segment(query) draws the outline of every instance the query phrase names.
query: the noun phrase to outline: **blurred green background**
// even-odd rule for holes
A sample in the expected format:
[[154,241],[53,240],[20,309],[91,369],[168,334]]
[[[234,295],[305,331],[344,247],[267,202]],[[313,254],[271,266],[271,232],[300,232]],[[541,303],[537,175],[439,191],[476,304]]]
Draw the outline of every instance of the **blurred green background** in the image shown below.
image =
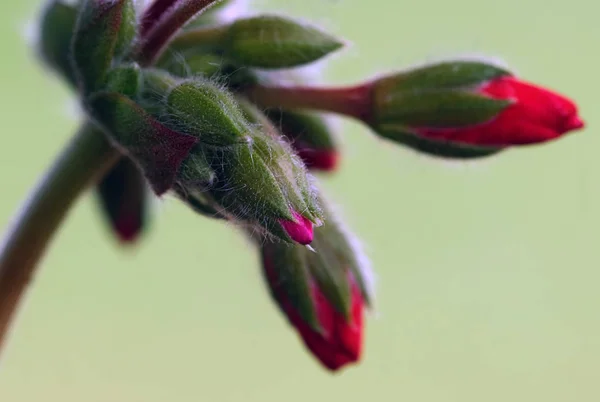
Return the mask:
[[[345,122],[341,127],[345,156],[341,172],[324,180],[324,186],[365,243],[378,277],[377,311],[368,323],[364,362],[335,376],[326,373],[308,354],[272,304],[261,281],[255,253],[232,227],[198,217],[171,198],[157,206],[160,215],[143,243],[135,250],[120,250],[109,235],[89,194],[78,204],[54,242],[20,312],[0,365],[0,402],[105,402],[212,401],[216,402],[335,401],[485,402],[503,401],[600,401],[599,249],[597,239],[600,234],[600,139],[594,131],[599,114],[596,81],[599,74],[597,4],[586,0],[423,1],[361,0],[262,0],[258,9],[285,10],[314,21],[353,42],[352,48],[332,59],[326,74],[331,83],[348,83],[391,69],[458,54],[484,54],[502,57],[524,78],[555,89],[577,100],[589,128],[552,144],[507,152],[482,163],[440,163],[377,140],[358,124]],[[32,186],[76,127],[68,91],[56,80],[41,71],[22,35],[42,1],[0,2],[0,110],[2,133],[0,152],[0,223],[4,228]]]

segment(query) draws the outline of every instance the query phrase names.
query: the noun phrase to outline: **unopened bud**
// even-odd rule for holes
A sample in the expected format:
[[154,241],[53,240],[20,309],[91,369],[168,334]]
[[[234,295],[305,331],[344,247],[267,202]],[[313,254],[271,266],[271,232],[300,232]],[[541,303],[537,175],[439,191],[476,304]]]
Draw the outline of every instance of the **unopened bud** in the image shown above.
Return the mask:
[[237,20],[230,25],[184,32],[173,42],[173,48],[179,51],[195,48],[213,51],[222,55],[241,66],[271,69],[294,67],[313,62],[341,48],[343,44],[340,40],[312,26],[283,17],[270,15],[261,16]]
[[74,75],[70,57],[71,44],[73,36],[73,32],[77,18],[77,9],[73,6],[59,0],[50,0],[41,14],[40,29],[38,48],[42,61],[51,68],[62,78],[72,85],[76,86],[76,79]]
[[147,224],[150,195],[145,179],[137,167],[128,158],[123,158],[115,167],[111,169],[98,185],[97,192],[101,209],[114,232],[123,243],[127,244],[135,242],[143,231]]
[[163,79],[155,74],[153,87],[157,89],[164,88],[163,109],[157,116],[164,116],[163,123],[171,130],[197,139],[197,144],[182,161],[176,180],[182,191],[181,198],[188,199],[187,193],[204,191],[219,214],[230,220],[244,224],[288,242],[309,243],[312,239],[312,224],[320,224],[321,218],[315,192],[308,174],[287,143],[283,139],[255,121],[250,121],[241,109],[238,102],[227,90],[205,79],[184,80],[173,85],[169,78]]
[[423,152],[439,156],[465,158],[491,155],[507,147],[548,141],[556,138],[569,131],[581,128],[583,124],[577,115],[576,106],[569,100],[555,93],[519,80],[506,70],[481,62],[467,62],[460,61],[442,63],[379,79],[372,84],[372,111],[365,120],[382,136]]
[[101,88],[105,81],[107,73],[115,61],[125,54],[135,37],[136,31],[136,21],[134,5],[132,0],[84,0],[80,7],[78,18],[75,29],[72,47],[72,63],[81,88],[88,93]]
[[315,229],[314,239],[312,245],[313,250],[297,245],[292,247],[282,244],[265,242],[261,246],[263,269],[271,294],[281,310],[296,329],[307,347],[324,366],[331,370],[337,370],[347,364],[358,362],[362,348],[364,307],[368,304],[371,297],[368,284],[370,273],[362,255],[355,243],[340,227],[331,213],[327,213],[327,224]]

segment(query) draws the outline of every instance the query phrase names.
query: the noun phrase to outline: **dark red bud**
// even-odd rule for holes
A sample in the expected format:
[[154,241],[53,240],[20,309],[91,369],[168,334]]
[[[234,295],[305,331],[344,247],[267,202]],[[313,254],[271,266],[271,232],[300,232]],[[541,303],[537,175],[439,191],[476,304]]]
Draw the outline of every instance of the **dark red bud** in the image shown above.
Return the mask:
[[292,214],[294,217],[295,221],[285,220],[279,220],[282,226],[291,239],[301,244],[307,245],[311,243],[313,239],[313,225],[311,221],[298,213],[292,210]]

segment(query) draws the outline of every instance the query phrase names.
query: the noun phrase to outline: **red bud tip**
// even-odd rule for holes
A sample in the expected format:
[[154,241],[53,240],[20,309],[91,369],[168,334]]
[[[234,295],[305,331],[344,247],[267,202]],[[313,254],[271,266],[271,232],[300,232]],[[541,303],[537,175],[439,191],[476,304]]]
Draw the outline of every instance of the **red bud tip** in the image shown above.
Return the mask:
[[419,134],[430,139],[461,143],[478,146],[506,147],[547,142],[558,138],[568,132],[581,129],[585,126],[578,114],[577,107],[573,101],[557,93],[521,80],[513,76],[504,76],[488,82],[476,91],[482,95],[497,99],[509,100],[514,101],[494,118],[488,122],[472,126],[459,128],[437,129],[422,127],[414,128]]
[[289,297],[281,287],[281,280],[276,263],[268,256],[263,256],[263,267],[269,285],[274,292],[278,304],[287,317],[290,323],[296,330],[306,347],[321,363],[324,367],[331,371],[337,371],[347,365],[358,363],[361,357],[364,332],[364,300],[357,284],[353,277],[349,277],[351,288],[351,305],[350,316],[347,318],[333,307],[314,281],[310,285],[310,292],[320,329],[316,330],[304,320],[291,303]]
[[298,213],[294,211],[292,211],[295,221],[283,220],[279,220],[284,229],[292,240],[304,245],[312,243],[313,237],[313,227],[312,222]]
[[118,236],[120,241],[125,244],[132,243],[137,239],[141,229],[141,224],[135,216],[127,215],[122,217],[114,223],[114,228]]
[[334,309],[322,293],[317,289],[312,290],[319,322],[322,328],[322,332],[316,332],[304,322],[300,320],[298,314],[288,313],[290,319],[302,338],[306,346],[328,370],[336,371],[349,364],[357,363],[360,359],[362,350],[363,330],[364,302],[359,287],[352,281],[352,300],[350,320],[348,322],[345,317]]
[[334,150],[321,150],[306,148],[301,148],[296,151],[309,169],[326,171],[330,172],[336,170],[339,163],[339,154]]
[[584,128],[585,124],[583,120],[579,117],[579,116],[575,115],[569,118],[569,119],[565,121],[565,123],[563,127],[564,132],[573,131],[578,130]]

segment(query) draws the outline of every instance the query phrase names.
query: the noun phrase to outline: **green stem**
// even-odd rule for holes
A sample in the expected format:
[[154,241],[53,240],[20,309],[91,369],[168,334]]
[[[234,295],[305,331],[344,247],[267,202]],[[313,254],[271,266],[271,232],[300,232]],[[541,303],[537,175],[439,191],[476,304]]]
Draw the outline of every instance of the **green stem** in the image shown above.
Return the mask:
[[119,160],[120,154],[107,140],[102,132],[88,123],[83,126],[35,189],[7,232],[0,248],[0,349],[6,340],[12,319],[29,282],[52,237],[74,202],[87,186],[94,183],[106,173]]
[[219,47],[219,45],[223,40],[224,35],[227,33],[229,27],[225,26],[217,26],[214,27],[191,30],[180,34],[170,42],[169,47],[171,49],[179,51],[190,48],[201,48],[206,52]]
[[330,88],[306,87],[283,87],[257,85],[244,89],[244,94],[255,103],[266,108],[299,109],[306,109],[339,114],[362,120],[367,120],[371,110],[371,85],[363,85],[350,87]]

